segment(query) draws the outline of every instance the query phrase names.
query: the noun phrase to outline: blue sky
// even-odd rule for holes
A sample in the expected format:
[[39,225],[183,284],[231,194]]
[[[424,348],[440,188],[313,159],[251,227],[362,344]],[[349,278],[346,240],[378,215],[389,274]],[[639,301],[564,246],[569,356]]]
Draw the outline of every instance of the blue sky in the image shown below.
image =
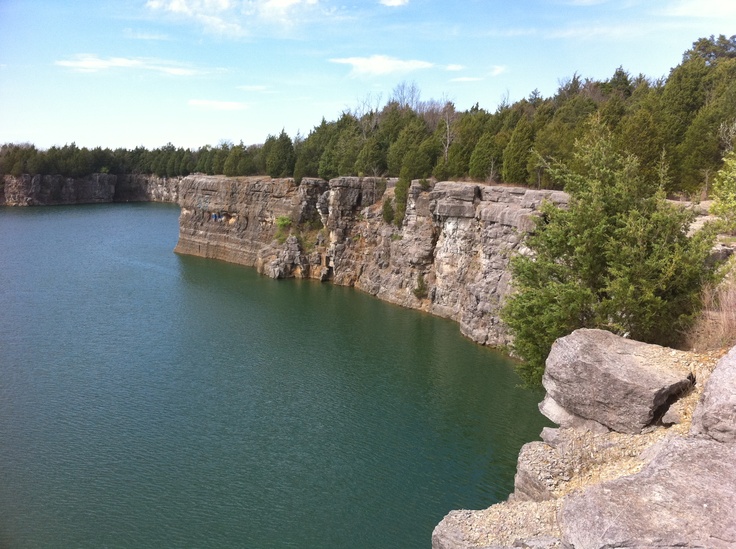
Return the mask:
[[736,33],[736,0],[369,0],[0,0],[0,142],[31,142],[42,148],[74,142],[81,146],[125,147],[174,145],[193,148],[222,141],[260,143],[283,128],[293,137],[298,132],[305,136],[324,116],[328,121],[366,101],[385,103],[398,83],[416,83],[423,99],[450,99],[463,111],[476,103],[492,112],[505,97],[512,102],[527,96],[536,88],[546,97],[555,93],[560,81],[575,74],[605,80],[621,65],[633,75],[665,76],[698,37]]

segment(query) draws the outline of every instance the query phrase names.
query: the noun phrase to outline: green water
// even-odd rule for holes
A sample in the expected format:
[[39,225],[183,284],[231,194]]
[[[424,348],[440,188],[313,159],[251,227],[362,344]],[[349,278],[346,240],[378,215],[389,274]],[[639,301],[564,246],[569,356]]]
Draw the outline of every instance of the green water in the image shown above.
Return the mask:
[[536,438],[544,423],[535,406],[541,395],[521,389],[506,358],[461,337],[454,323],[387,304],[357,291],[311,281],[274,281],[239,266],[173,254],[179,209],[170,205],[138,204],[0,210],[0,547],[169,547],[428,548],[433,527],[450,509],[482,508],[505,498],[512,488],[516,456],[522,443]]

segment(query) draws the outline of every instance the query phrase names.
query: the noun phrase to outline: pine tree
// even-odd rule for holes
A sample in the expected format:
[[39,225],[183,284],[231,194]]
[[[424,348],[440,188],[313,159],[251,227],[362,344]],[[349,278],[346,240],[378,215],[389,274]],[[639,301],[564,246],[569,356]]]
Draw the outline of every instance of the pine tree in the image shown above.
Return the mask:
[[667,203],[663,190],[642,178],[636,157],[622,154],[614,148],[612,139],[602,125],[594,123],[590,133],[576,145],[576,170],[558,164],[552,168],[552,175],[562,183],[571,197],[566,210],[545,203],[535,230],[525,241],[532,254],[515,256],[511,265],[516,292],[507,300],[502,316],[514,335],[513,349],[524,361],[518,371],[529,384],[539,383],[543,373],[545,360],[555,339],[581,327],[601,328],[645,342],[672,344],[697,312],[702,285],[713,278],[714,266],[708,261],[714,237],[709,228],[688,236],[692,214]]
[[532,127],[529,121],[526,117],[522,117],[513,132],[510,140],[503,154],[503,165],[502,176],[504,181],[510,183],[526,183],[528,179],[527,167],[533,143]]

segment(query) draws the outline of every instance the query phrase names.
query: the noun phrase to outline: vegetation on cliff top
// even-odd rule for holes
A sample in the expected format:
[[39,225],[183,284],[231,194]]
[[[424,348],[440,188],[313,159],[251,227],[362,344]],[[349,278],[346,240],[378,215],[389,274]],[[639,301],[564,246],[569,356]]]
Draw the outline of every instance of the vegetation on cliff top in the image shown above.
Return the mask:
[[561,82],[555,96],[544,98],[535,90],[526,98],[511,104],[503,102],[493,114],[477,106],[460,113],[448,99],[421,101],[419,90],[412,84],[399,84],[383,106],[380,98],[368,97],[352,110],[346,110],[337,121],[322,121],[305,136],[289,137],[283,130],[259,145],[223,143],[192,150],[167,145],[157,149],[89,149],[72,144],[40,151],[31,145],[4,145],[0,151],[0,174],[55,173],[74,177],[96,172],[154,174],[160,176],[183,176],[193,172],[229,175],[257,175],[330,178],[340,175],[396,176],[408,180],[433,176],[439,180],[469,178],[555,188],[560,186],[541,157],[565,163],[573,162],[573,144],[582,134],[589,117],[595,114],[606,124],[614,140],[624,151],[638,155],[642,172],[655,177],[664,154],[668,163],[667,193],[694,193],[709,190],[714,175],[721,166],[723,150],[736,136],[719,133],[719,128],[736,120],[736,36],[698,39],[666,79],[653,80],[643,75],[633,76],[620,67],[608,80],[583,79],[577,74]]
[[512,278],[516,291],[506,303],[502,316],[514,334],[513,348],[523,361],[518,370],[527,383],[538,384],[541,380],[547,355],[554,341],[578,328],[600,328],[644,342],[672,345],[678,341],[700,307],[702,285],[714,279],[716,266],[708,260],[716,234],[709,225],[689,237],[693,213],[666,202],[664,174],[657,180],[650,179],[636,157],[617,150],[611,132],[601,123],[593,122],[584,136],[577,141],[571,165],[555,164],[546,167],[550,174],[570,195],[569,208],[562,209],[548,203],[543,206],[534,231],[525,241],[531,252],[512,259]]

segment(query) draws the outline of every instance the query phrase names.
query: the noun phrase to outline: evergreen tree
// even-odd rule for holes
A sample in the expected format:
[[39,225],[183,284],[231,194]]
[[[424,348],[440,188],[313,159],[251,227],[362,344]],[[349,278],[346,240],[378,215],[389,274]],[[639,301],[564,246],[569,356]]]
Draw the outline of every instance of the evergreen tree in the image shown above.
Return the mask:
[[655,119],[651,109],[642,107],[636,110],[621,121],[618,127],[618,141],[620,149],[630,154],[635,154],[639,160],[641,174],[645,179],[657,183],[659,175],[660,165],[665,144],[660,131],[660,126]]
[[356,159],[354,170],[360,175],[362,174],[377,177],[385,173],[387,169],[387,163],[385,151],[381,148],[379,140],[377,136],[372,136],[366,140]]
[[241,144],[231,148],[223,167],[223,171],[224,175],[231,177],[239,175],[238,170],[238,165],[244,154],[244,148],[241,141]]
[[278,137],[273,140],[266,156],[266,172],[272,177],[289,177],[293,175],[295,159],[293,144],[291,139],[286,132],[282,129]]
[[501,165],[502,161],[502,151],[499,152],[496,147],[496,134],[487,131],[478,142],[471,156],[469,166],[469,174],[471,178],[484,181],[489,180],[494,180]]
[[525,242],[533,253],[514,257],[511,266],[516,291],[506,303],[502,315],[514,336],[513,350],[524,359],[519,372],[528,383],[538,383],[544,371],[544,362],[555,339],[581,327],[601,328],[645,342],[672,344],[699,308],[701,286],[712,277],[714,266],[708,261],[714,237],[709,230],[702,230],[689,238],[688,233],[692,215],[667,203],[663,192],[641,177],[636,157],[623,155],[614,148],[612,138],[599,123],[576,148],[576,171],[557,164],[552,171],[570,195],[569,207],[564,209],[545,204],[535,230]]
[[491,116],[484,110],[479,108],[476,104],[473,108],[455,118],[452,130],[454,138],[448,150],[447,170],[450,178],[462,178],[468,174],[471,155],[485,131]]
[[513,132],[510,140],[503,154],[503,163],[502,176],[504,181],[510,183],[526,183],[528,179],[527,167],[531,153],[533,142],[532,127],[529,121],[526,117],[522,117]]

